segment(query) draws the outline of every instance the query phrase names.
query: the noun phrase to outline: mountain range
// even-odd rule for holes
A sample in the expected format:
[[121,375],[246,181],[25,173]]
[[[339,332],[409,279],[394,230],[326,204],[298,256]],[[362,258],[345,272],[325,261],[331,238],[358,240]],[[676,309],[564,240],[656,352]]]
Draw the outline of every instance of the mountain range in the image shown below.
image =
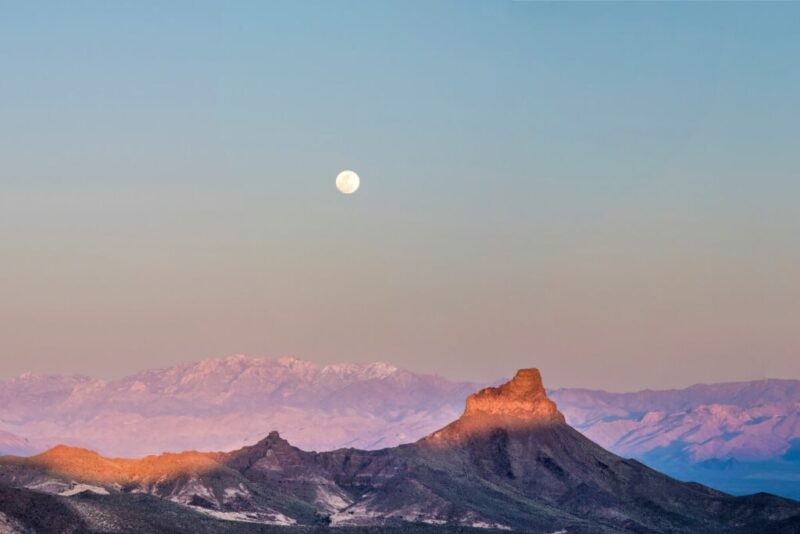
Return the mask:
[[307,452],[293,446],[274,431],[256,443],[230,452],[198,452],[166,453],[137,459],[106,457],[87,449],[60,445],[32,457],[7,456],[0,459],[0,526],[13,533],[58,526],[58,532],[265,532],[264,525],[318,529],[372,527],[410,532],[428,527],[440,532],[469,530],[568,533],[783,533],[800,532],[800,502],[765,494],[735,497],[698,484],[677,481],[636,461],[613,455],[572,428],[547,394],[537,369],[523,369],[501,386],[485,388],[469,396],[462,415],[449,424],[412,443],[372,451],[347,448],[324,452]]
[[309,449],[326,450],[347,446],[375,449],[414,440],[458,416],[465,396],[480,387],[475,384],[450,382],[438,376],[416,374],[385,363],[319,365],[291,357],[276,359],[237,356],[183,364],[163,369],[149,370],[117,380],[106,381],[84,376],[54,376],[26,374],[0,384],[0,430],[8,433],[0,438],[0,446],[7,444],[7,452],[37,452],[59,443],[88,447],[113,455],[138,455],[191,448],[206,450],[229,450],[251,442],[276,428],[299,446]]
[[[175,450],[232,450],[246,445],[275,429],[301,449],[325,451],[349,446],[372,450],[417,440],[455,419],[463,408],[463,398],[487,384],[453,382],[437,376],[413,373],[386,363],[320,365],[290,357],[273,359],[237,355],[141,372],[118,380],[101,380],[85,376],[23,375],[0,384],[0,454],[35,454],[60,443],[97,450],[106,455],[135,456]],[[800,380],[762,380],[750,382],[699,385],[679,390],[618,393],[572,388],[549,391],[569,424],[603,447],[685,480],[694,480],[737,494],[767,491],[800,499]]]
[[594,441],[620,455],[634,457],[650,466],[685,480],[696,480],[727,491],[739,494],[767,491],[800,499],[800,380],[770,380],[692,386],[681,390],[645,391],[633,393],[609,393],[595,390],[563,389],[552,392],[552,396],[563,409],[570,424]]

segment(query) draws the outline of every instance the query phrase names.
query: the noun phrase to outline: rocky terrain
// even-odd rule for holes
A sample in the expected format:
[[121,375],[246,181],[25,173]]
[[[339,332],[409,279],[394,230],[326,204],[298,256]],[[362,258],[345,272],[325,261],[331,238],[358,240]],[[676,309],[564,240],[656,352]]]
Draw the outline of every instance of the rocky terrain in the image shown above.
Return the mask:
[[[526,368],[501,387],[483,389],[469,397],[462,417],[414,443],[378,450],[340,449],[327,452],[307,452],[293,446],[274,431],[256,444],[228,452],[188,452],[150,456],[139,459],[108,458],[86,449],[59,446],[33,457],[8,456],[0,459],[0,482],[9,498],[0,500],[0,513],[11,530],[27,528],[33,520],[18,501],[47,499],[58,512],[49,520],[86,525],[96,532],[128,531],[122,516],[130,513],[134,521],[147,521],[153,506],[163,506],[168,518],[180,513],[183,532],[203,531],[211,520],[238,528],[262,529],[265,525],[322,529],[330,526],[343,527],[448,528],[580,533],[643,532],[796,532],[800,527],[800,503],[765,494],[737,498],[697,484],[676,481],[639,463],[612,454],[571,428],[545,391],[538,370]],[[195,516],[199,526],[192,531]]]
[[[39,453],[59,443],[89,448],[111,456],[136,456],[174,450],[230,450],[250,444],[275,429],[301,449],[323,451],[346,447],[378,449],[416,440],[451,422],[461,411],[465,396],[486,385],[452,382],[439,377],[413,373],[385,363],[318,365],[293,358],[252,358],[239,355],[141,372],[118,380],[105,381],[83,376],[24,375],[0,384],[0,453],[25,455]],[[570,425],[611,451],[635,459],[684,480],[694,480],[737,494],[767,491],[800,499],[800,380],[763,380],[750,382],[703,385],[677,390],[618,393],[570,388],[549,392]]]

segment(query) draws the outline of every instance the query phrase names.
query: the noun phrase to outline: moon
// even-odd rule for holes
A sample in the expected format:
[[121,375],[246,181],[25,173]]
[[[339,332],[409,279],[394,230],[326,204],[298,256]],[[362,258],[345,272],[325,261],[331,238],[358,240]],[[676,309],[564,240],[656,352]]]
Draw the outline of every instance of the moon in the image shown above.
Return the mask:
[[356,173],[350,170],[344,170],[337,175],[336,180],[336,186],[339,191],[344,194],[352,194],[360,187],[360,178]]

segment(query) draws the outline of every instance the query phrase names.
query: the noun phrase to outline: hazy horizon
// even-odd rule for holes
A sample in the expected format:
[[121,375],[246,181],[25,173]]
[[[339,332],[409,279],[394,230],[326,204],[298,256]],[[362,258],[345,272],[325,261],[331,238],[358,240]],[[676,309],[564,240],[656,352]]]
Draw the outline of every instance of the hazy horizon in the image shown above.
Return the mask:
[[[334,2],[216,3],[198,2],[7,4],[0,22],[0,335],[0,380],[26,372],[117,377],[145,369],[231,354],[292,356],[321,363],[379,360],[457,380],[488,381],[534,365],[542,370],[546,385],[624,391],[771,378],[800,378],[800,105],[799,3],[738,3]],[[333,179],[345,168],[359,172],[362,187],[349,197],[336,192]]]
[[613,393],[631,393],[649,390],[658,391],[677,389],[684,389],[692,386],[731,383],[743,383],[767,380],[800,380],[796,378],[765,377],[742,380],[730,380],[698,382],[690,381],[684,384],[676,384],[671,386],[653,387],[642,385],[634,389],[617,389],[596,387],[590,383],[584,384],[555,384],[548,380],[546,372],[533,363],[490,377],[464,378],[440,373],[424,371],[397,364],[393,362],[384,360],[354,361],[339,361],[321,362],[306,358],[302,358],[295,355],[265,356],[237,353],[221,356],[211,356],[194,360],[183,359],[175,361],[168,365],[144,368],[122,373],[117,375],[98,375],[90,373],[55,373],[26,371],[7,377],[0,377],[0,382],[18,378],[29,374],[43,376],[87,376],[93,379],[113,381],[130,377],[144,371],[169,369],[175,366],[191,366],[207,360],[222,360],[230,358],[243,357],[256,360],[265,359],[274,361],[291,358],[323,367],[330,365],[349,364],[361,365],[376,364],[387,364],[416,374],[438,376],[452,382],[471,382],[479,385],[483,384],[489,385],[509,380],[520,369],[533,367],[542,370],[543,380],[548,390],[569,389],[582,389],[602,391]]

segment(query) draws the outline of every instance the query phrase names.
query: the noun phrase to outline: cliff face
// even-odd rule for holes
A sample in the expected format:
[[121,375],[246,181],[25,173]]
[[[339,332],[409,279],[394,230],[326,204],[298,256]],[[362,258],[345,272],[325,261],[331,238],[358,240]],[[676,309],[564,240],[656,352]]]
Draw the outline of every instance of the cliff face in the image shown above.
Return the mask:
[[538,368],[519,369],[513,379],[497,387],[485,388],[467,398],[466,407],[462,416],[442,429],[421,440],[428,443],[450,443],[493,431],[497,429],[520,430],[552,426],[566,426],[565,418],[558,410],[556,404],[548,398]]
[[519,370],[513,379],[498,387],[489,387],[469,396],[466,405],[463,418],[479,416],[497,416],[517,418],[532,423],[565,423],[564,417],[558,410],[555,403],[547,397],[539,370],[534,368]]

